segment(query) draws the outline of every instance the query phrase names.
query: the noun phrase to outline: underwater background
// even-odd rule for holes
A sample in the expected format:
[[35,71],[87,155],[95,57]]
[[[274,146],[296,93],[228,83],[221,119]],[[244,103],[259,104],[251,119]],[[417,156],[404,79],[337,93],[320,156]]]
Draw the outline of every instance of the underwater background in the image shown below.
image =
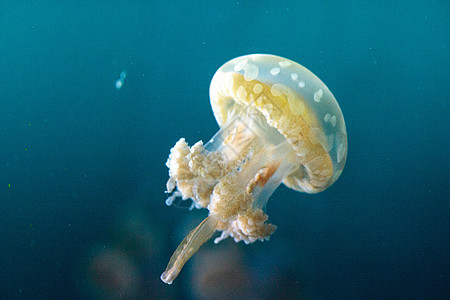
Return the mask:
[[[450,276],[450,139],[449,128],[450,66],[450,1],[8,1],[0,1],[0,291],[2,299],[392,299],[448,299]],[[266,205],[270,222],[278,226],[270,241],[248,245],[226,240],[215,246],[211,239],[194,255],[170,287],[159,279],[172,253],[184,236],[206,216],[208,211],[165,205],[168,170],[165,165],[171,147],[183,136],[191,145],[199,140],[208,141],[218,129],[209,102],[209,82],[220,65],[237,56],[253,53],[271,53],[297,61],[315,73],[332,91],[344,114],[348,136],[348,155],[345,170],[335,185],[316,195],[302,194],[280,185]]]

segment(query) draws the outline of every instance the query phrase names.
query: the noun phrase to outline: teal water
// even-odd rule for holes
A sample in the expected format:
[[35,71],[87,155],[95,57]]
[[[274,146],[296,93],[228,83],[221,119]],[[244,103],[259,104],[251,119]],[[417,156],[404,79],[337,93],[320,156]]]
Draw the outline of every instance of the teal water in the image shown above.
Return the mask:
[[[91,1],[82,3],[55,1],[1,1],[0,6],[0,223],[0,289],[5,299],[213,299],[226,298],[273,299],[441,299],[449,297],[450,214],[448,176],[450,165],[449,106],[450,84],[450,6],[448,1],[305,1],[232,1],[228,2],[184,1]],[[165,164],[171,147],[182,136],[191,144],[199,140],[208,141],[218,129],[209,104],[209,83],[217,68],[233,57],[253,53],[270,53],[296,60],[320,77],[334,94],[345,116],[349,149],[346,167],[340,179],[330,188],[317,195],[300,194],[281,186],[270,199],[267,208],[270,221],[279,227],[269,242],[247,245],[226,241],[216,245],[209,241],[191,260],[171,287],[158,279],[170,256],[185,234],[203,219],[207,212],[166,206],[164,190],[168,176]]]

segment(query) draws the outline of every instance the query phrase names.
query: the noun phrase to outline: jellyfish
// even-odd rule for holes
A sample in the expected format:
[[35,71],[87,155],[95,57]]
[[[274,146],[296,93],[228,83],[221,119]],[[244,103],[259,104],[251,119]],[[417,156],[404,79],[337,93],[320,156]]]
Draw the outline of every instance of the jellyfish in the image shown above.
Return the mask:
[[178,196],[183,200],[192,200],[192,208],[208,208],[209,214],[200,224],[187,235],[172,255],[166,269],[160,277],[163,282],[171,284],[189,258],[217,231],[222,234],[214,240],[215,244],[229,237],[247,244],[268,239],[277,227],[267,222],[269,217],[265,212],[266,204],[270,196],[281,183],[296,191],[310,193],[318,193],[331,186],[341,175],[346,161],[347,151],[347,135],[343,115],[335,98],[323,82],[310,71],[296,62],[279,56],[263,54],[251,54],[232,59],[218,69],[210,83],[210,100],[213,112],[220,129],[205,145],[201,140],[190,147],[183,137],[172,148],[166,165],[169,169],[169,178],[167,182],[167,193],[172,193],[165,202],[170,206]]

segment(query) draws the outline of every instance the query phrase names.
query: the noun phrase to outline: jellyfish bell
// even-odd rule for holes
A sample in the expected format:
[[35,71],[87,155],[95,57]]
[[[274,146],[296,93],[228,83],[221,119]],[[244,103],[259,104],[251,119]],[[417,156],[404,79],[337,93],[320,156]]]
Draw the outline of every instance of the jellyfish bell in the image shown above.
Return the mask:
[[214,75],[210,87],[210,97],[212,109],[220,129],[208,143],[198,142],[190,147],[182,137],[171,150],[167,164],[170,178],[167,183],[167,192],[172,194],[165,203],[170,205],[176,197],[192,200],[195,207],[209,209],[209,215],[199,226],[190,232],[177,248],[161,278],[165,283],[172,283],[188,259],[217,231],[222,231],[221,236],[215,239],[215,244],[228,237],[232,237],[237,242],[251,243],[257,240],[268,240],[277,227],[267,222],[268,218],[264,211],[266,203],[273,192],[281,183],[295,190],[308,193],[315,193],[325,190],[337,180],[344,168],[347,152],[347,137],[344,119],[338,103],[323,82],[307,69],[295,62],[278,56],[261,54],[253,54],[236,58],[224,64]]

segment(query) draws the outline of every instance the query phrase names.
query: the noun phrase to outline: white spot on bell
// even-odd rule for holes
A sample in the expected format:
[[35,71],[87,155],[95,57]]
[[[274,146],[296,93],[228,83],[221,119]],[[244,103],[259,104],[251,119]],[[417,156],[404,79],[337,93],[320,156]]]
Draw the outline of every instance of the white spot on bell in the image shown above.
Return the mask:
[[342,143],[340,144],[339,145],[337,149],[337,161],[339,164],[342,160],[344,156],[345,151],[344,147],[345,148],[343,144]]
[[243,60],[234,66],[234,71],[238,72],[243,70],[244,72],[244,79],[247,81],[251,81],[257,78],[259,73],[259,69],[257,65],[248,62],[247,58],[246,60]]
[[262,85],[258,83],[258,84],[255,85],[253,89],[254,93],[258,94],[261,93],[262,89]]
[[246,89],[242,86],[239,86],[238,90],[237,91],[237,95],[238,99],[242,101],[246,101],[247,93]]
[[330,122],[333,127],[335,127],[336,123],[336,116],[334,115],[330,118]]
[[314,94],[314,101],[316,102],[320,102],[323,96],[323,91],[324,90],[321,89],[317,90]]
[[276,68],[272,68],[270,71],[271,75],[275,76],[279,74],[280,72],[280,68],[274,67]]
[[280,67],[284,68],[290,66],[292,63],[289,61],[286,60],[284,61],[279,62]]

